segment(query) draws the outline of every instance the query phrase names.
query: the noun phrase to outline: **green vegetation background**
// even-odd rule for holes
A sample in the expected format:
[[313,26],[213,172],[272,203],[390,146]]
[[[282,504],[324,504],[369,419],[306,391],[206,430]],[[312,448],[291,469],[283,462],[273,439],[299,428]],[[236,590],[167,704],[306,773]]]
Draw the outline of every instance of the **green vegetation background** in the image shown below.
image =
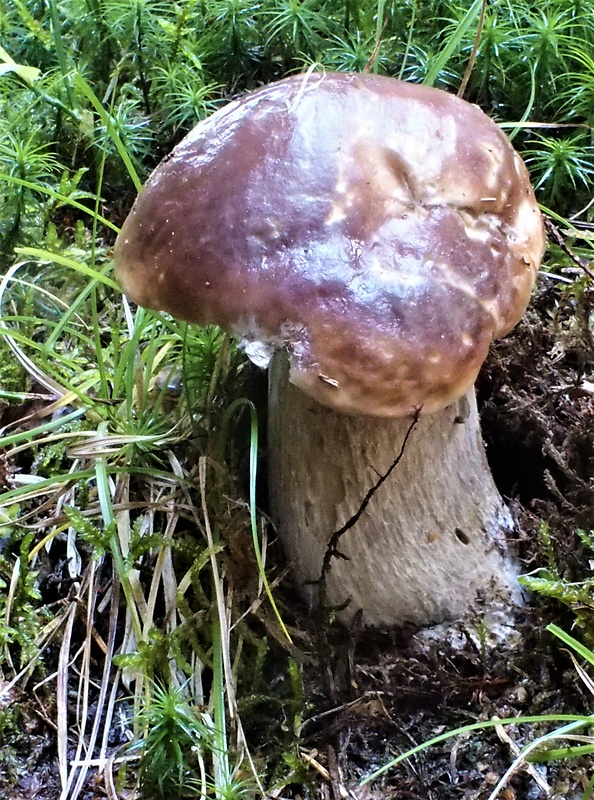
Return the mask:
[[[0,698],[34,687],[54,728],[62,796],[79,797],[90,772],[107,764],[111,753],[125,753],[122,762],[108,764],[116,790],[138,784],[145,797],[253,797],[309,778],[299,754],[299,734],[306,709],[297,631],[288,631],[274,602],[275,569],[265,578],[266,528],[255,507],[257,421],[246,393],[246,368],[227,337],[214,329],[200,330],[127,306],[111,277],[110,248],[137,191],[154,166],[193,125],[239,93],[306,68],[376,72],[457,92],[464,81],[464,96],[501,123],[527,162],[541,202],[566,229],[575,253],[589,258],[594,154],[591,129],[594,110],[594,1],[554,0],[539,5],[522,1],[306,0],[4,0],[0,21],[0,402],[3,422],[0,467]],[[6,791],[36,764],[21,730],[27,707],[0,703],[0,783]],[[553,247],[550,263],[561,264],[566,255]],[[115,741],[116,719],[124,733]],[[266,741],[254,732],[265,725]]]

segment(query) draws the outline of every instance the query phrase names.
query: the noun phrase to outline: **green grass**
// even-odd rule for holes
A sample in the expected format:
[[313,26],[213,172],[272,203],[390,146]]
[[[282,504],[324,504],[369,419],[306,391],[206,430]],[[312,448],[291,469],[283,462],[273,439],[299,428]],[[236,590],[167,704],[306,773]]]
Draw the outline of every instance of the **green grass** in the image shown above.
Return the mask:
[[[62,785],[72,799],[80,797],[89,771],[104,769],[116,792],[140,786],[146,797],[187,796],[223,798],[258,797],[307,771],[299,758],[299,724],[307,703],[276,586],[279,580],[256,502],[258,420],[250,394],[247,368],[228,337],[216,329],[199,329],[128,305],[111,276],[110,247],[138,189],[160,158],[198,121],[238,93],[308,67],[374,71],[457,91],[474,57],[464,94],[503,124],[526,157],[541,199],[561,219],[573,216],[567,239],[576,253],[591,259],[592,101],[594,94],[594,2],[554,0],[538,11],[529,2],[447,2],[332,0],[189,0],[181,5],[150,0],[52,0],[47,4],[6,0],[0,35],[0,410],[11,410],[0,437],[0,540],[0,669],[6,683],[0,694],[33,685],[45,692],[54,714]],[[252,749],[243,709],[263,716],[274,745]],[[108,733],[118,727],[134,738],[132,746],[111,747]],[[271,697],[262,677],[273,663],[279,687]],[[572,262],[556,252],[555,269]],[[485,13],[480,40],[475,36],[481,11]]]

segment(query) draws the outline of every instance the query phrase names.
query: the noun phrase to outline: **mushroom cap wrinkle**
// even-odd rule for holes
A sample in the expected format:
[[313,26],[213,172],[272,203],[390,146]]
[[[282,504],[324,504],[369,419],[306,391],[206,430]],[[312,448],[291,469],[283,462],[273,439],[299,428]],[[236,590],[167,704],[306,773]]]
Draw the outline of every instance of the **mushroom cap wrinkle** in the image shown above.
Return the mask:
[[543,226],[525,165],[499,127],[477,107],[442,91],[370,74],[318,73],[290,77],[248,94],[201,122],[155,170],[138,197],[119,235],[114,253],[118,278],[132,300],[192,322],[221,325],[238,335],[250,356],[264,365],[274,349],[287,350],[291,381],[321,403],[350,414],[392,417],[441,409],[460,397],[473,383],[493,338],[506,334],[524,313],[545,245]]

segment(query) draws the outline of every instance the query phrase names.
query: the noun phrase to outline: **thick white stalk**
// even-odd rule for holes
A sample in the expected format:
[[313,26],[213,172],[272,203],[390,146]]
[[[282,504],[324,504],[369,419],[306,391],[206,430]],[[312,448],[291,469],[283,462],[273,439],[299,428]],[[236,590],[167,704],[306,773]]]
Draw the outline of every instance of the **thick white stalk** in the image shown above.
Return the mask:
[[[480,432],[474,390],[442,412],[421,416],[409,436],[401,459],[387,480],[377,489],[360,519],[341,536],[337,547],[349,560],[333,557],[325,579],[326,600],[329,606],[348,604],[338,615],[346,624],[361,610],[364,625],[386,627],[406,624],[427,625],[460,618],[483,605],[520,600],[516,567],[506,548],[505,534],[514,523],[496,488],[487,463]],[[315,595],[315,582],[320,578],[324,556],[333,533],[357,513],[368,490],[386,473],[397,457],[412,420],[343,416],[313,401],[289,383],[285,358],[274,357],[270,372],[268,461],[272,516],[293,568],[293,576],[306,594]]]

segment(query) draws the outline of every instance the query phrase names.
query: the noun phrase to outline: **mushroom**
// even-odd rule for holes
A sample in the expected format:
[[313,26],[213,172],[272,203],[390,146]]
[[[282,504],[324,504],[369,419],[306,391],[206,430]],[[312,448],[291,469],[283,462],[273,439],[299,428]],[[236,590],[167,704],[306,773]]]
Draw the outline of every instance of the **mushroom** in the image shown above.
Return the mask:
[[518,602],[517,569],[505,540],[514,523],[493,482],[482,443],[473,385],[492,340],[509,332],[526,308],[545,244],[541,218],[524,164],[498,126],[477,107],[442,91],[370,74],[307,73],[271,84],[231,103],[197,126],[152,173],[122,228],[114,252],[117,275],[129,298],[191,322],[220,325],[235,334],[251,358],[264,367],[275,354],[270,372],[268,448],[271,512],[299,585],[310,595],[322,584],[326,601],[346,624],[358,613],[368,626],[425,625],[460,618],[481,604]]

